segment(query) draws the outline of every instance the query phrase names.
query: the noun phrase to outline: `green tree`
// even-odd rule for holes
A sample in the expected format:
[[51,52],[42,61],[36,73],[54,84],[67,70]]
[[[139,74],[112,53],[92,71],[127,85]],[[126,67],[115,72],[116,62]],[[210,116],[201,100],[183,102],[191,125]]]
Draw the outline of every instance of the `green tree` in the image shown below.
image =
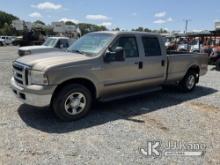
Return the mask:
[[147,28],[146,29],[145,27],[144,32],[151,32],[151,30]]
[[46,25],[45,24],[43,21],[37,20],[33,23],[36,24]]
[[169,32],[165,29],[162,28],[158,30],[153,30],[153,32],[158,33],[165,33]]
[[120,31],[120,28],[118,27],[114,28],[116,29],[112,29],[112,31]]
[[144,28],[143,27],[139,27],[136,29],[132,29],[132,31],[144,32]]
[[11,25],[12,21],[18,19],[16,16],[6,13],[7,12],[0,11],[0,35],[16,35],[16,31],[15,30]]
[[74,22],[70,21],[66,21],[65,24],[68,25],[76,25]]
[[90,32],[100,31],[104,31],[109,30],[104,26],[100,26],[91,24],[81,23],[80,22],[79,27],[82,33],[82,35],[86,34]]
[[0,34],[3,35],[10,35],[8,36],[12,35],[16,35],[16,33],[15,29],[11,26],[7,24],[9,23],[5,23],[1,29],[0,30]]
[[11,25],[12,21],[18,19],[17,17],[11,14],[5,13],[7,12],[0,11],[0,28],[4,28],[3,27],[6,22],[8,25]]
[[53,36],[57,34],[53,31],[53,28],[49,27],[47,27],[43,29],[46,35]]

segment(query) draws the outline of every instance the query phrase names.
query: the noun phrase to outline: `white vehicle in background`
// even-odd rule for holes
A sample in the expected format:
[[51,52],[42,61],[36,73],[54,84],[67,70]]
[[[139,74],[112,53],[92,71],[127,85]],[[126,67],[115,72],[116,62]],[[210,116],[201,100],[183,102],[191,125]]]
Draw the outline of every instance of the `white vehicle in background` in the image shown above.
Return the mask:
[[30,55],[34,54],[50,52],[55,51],[64,51],[71,45],[73,41],[69,38],[65,37],[48,37],[44,43],[42,45],[38,46],[32,46],[20,47],[18,51],[18,55],[21,56]]
[[12,42],[11,38],[8,36],[0,36],[0,39],[3,40],[5,41],[3,42],[7,45],[10,45]]
[[177,51],[186,52],[189,50],[189,45],[186,43],[182,43],[184,44],[179,44],[177,48]]
[[200,44],[199,40],[197,40],[195,41],[191,44],[190,51],[190,52],[195,53],[199,53],[201,48],[204,46],[201,44]]

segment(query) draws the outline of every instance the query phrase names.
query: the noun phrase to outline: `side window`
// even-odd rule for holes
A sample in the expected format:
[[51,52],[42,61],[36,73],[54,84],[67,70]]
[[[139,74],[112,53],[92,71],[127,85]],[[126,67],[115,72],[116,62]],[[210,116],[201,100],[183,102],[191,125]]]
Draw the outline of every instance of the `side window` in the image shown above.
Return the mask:
[[160,44],[157,38],[155,37],[142,37],[143,47],[144,45],[145,56],[161,56],[161,51]]
[[55,47],[58,48],[60,48],[60,40],[57,41],[59,42],[57,42]]
[[56,47],[61,48],[61,46],[62,44],[62,48],[68,48],[69,46],[69,44],[67,40],[62,39],[61,38],[58,42]]
[[64,40],[60,40],[60,44],[63,45],[64,48],[68,48],[69,46],[68,40],[62,39]]
[[137,44],[136,39],[136,37],[122,37],[118,39],[112,48],[113,50],[117,47],[122,47],[124,49],[126,58],[130,58],[137,57],[139,56]]

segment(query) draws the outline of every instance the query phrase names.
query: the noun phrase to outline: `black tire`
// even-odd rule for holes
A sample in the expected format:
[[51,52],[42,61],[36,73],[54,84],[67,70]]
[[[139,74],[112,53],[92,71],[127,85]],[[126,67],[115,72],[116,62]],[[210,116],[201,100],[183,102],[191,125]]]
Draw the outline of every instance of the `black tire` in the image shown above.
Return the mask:
[[216,70],[220,71],[220,59],[218,59],[216,63]]
[[198,77],[197,76],[196,72],[192,71],[189,71],[185,76],[182,81],[181,81],[179,85],[181,90],[184,92],[190,92],[194,90],[196,86]]
[[[58,91],[55,95],[52,102],[52,107],[57,117],[64,121],[73,121],[81,118],[85,116],[89,111],[91,107],[92,103],[92,96],[90,91],[85,87],[81,85],[77,84],[71,84],[66,86],[65,86]],[[66,105],[70,98],[69,97],[75,93],[79,93],[83,95],[84,96],[83,98],[85,103],[85,107],[77,114],[69,114],[73,112],[72,108],[73,110],[72,104],[74,104],[73,101],[69,101],[72,102],[70,106],[70,110],[66,110]],[[79,111],[75,109],[81,108],[82,107],[77,107],[79,108],[74,108],[74,111]],[[81,99],[76,98],[75,101],[76,99],[80,100]],[[77,101],[80,102],[81,102],[82,101]],[[78,103],[80,104],[82,103]],[[72,109],[72,112],[71,111]]]
[[193,53],[200,53],[200,51],[198,50],[194,50]]
[[4,45],[1,41],[0,44],[0,46],[3,46]]

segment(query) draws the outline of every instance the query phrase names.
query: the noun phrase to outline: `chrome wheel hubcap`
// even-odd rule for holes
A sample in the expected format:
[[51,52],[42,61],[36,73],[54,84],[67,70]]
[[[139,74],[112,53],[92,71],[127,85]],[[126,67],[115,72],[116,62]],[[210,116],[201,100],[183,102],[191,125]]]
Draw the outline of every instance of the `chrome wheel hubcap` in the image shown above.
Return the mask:
[[65,110],[68,114],[72,115],[76,115],[80,113],[85,109],[86,103],[86,98],[84,94],[79,92],[75,92],[71,94],[67,97],[67,98],[65,102]]
[[192,75],[190,75],[187,80],[187,87],[188,89],[192,89],[194,87],[195,83],[195,77]]

